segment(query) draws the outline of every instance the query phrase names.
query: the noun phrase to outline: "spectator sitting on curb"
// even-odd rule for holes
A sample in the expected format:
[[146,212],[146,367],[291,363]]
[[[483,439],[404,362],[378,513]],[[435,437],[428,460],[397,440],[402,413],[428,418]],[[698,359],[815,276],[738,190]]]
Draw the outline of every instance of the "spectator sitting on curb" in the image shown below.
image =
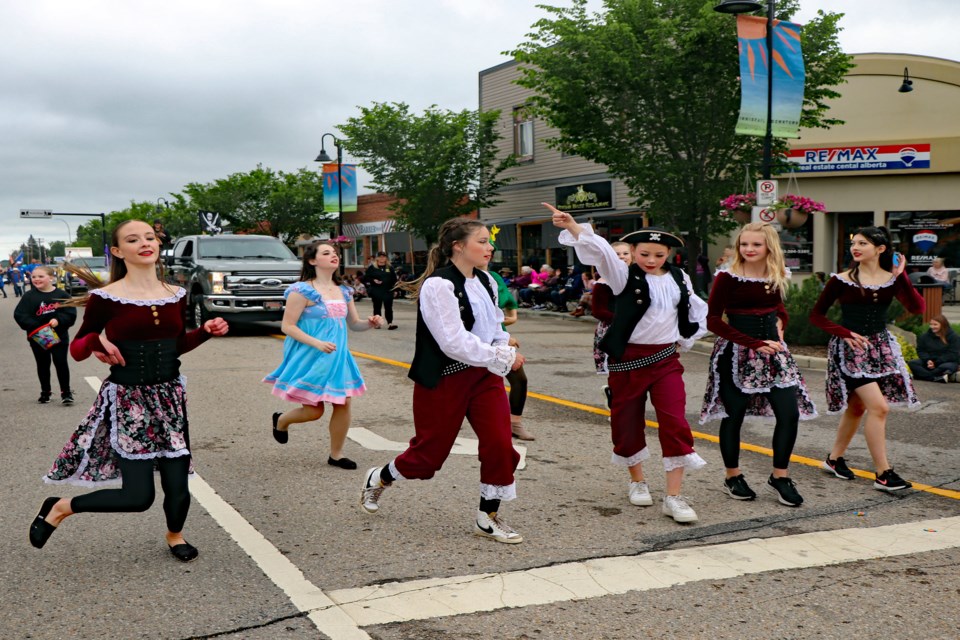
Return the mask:
[[927,381],[948,382],[950,375],[957,372],[960,361],[960,337],[954,332],[945,316],[941,314],[930,319],[928,331],[920,336],[917,341],[917,351],[919,358],[912,360],[907,363],[915,379]]
[[510,286],[522,307],[528,307],[532,306],[529,300],[533,293],[529,288],[532,281],[533,268],[529,266],[522,266],[520,275],[514,278]]
[[558,269],[552,269],[545,279],[542,278],[544,272],[542,267],[540,272],[542,283],[536,288],[532,283],[533,293],[534,310],[552,310],[553,303],[551,299],[552,292],[562,284],[563,280],[562,270]]
[[575,300],[579,301],[584,291],[584,282],[581,274],[578,268],[571,265],[568,269],[568,275],[565,280],[551,291],[550,297],[551,301],[555,307],[554,311],[564,312],[568,312],[567,303]]

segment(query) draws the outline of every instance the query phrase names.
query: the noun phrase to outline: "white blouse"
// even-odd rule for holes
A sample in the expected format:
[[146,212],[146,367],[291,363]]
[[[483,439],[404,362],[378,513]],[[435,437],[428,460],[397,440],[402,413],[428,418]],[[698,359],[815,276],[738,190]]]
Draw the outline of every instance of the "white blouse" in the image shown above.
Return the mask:
[[[695,294],[688,274],[684,273],[683,277],[689,293],[690,307],[689,320],[699,325],[697,332],[688,339],[680,336],[677,319],[677,306],[680,300],[680,291],[672,275],[668,273],[661,275],[645,274],[650,291],[650,307],[635,327],[628,342],[634,344],[662,344],[679,343],[681,351],[688,351],[697,339],[707,332],[705,321],[708,309],[707,303]],[[590,224],[581,224],[582,230],[577,240],[567,229],[559,234],[559,242],[566,246],[572,246],[581,262],[595,266],[614,294],[619,295],[627,286],[629,267],[621,260],[608,242],[594,233]]]
[[439,277],[425,279],[419,291],[420,312],[427,327],[445,355],[453,359],[473,366],[484,367],[497,375],[504,376],[508,374],[516,358],[516,349],[507,345],[509,334],[500,327],[504,319],[502,310],[491,301],[490,293],[478,277],[470,277],[465,280],[465,291],[475,319],[472,330],[467,331],[460,317],[460,303],[455,295],[453,282]]

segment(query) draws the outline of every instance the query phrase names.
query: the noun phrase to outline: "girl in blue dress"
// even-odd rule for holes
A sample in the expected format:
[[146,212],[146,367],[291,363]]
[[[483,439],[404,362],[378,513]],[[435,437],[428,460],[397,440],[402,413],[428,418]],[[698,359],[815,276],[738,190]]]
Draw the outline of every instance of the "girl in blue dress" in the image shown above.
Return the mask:
[[288,443],[288,425],[318,420],[323,414],[325,401],[334,407],[329,426],[331,443],[328,464],[345,469],[357,469],[356,463],[341,455],[350,423],[350,399],[363,394],[366,388],[356,363],[347,347],[347,328],[358,331],[381,327],[385,322],[378,314],[361,321],[354,305],[350,289],[342,284],[338,273],[339,259],[336,247],[321,241],[308,246],[304,253],[300,280],[285,292],[286,303],[281,328],[285,336],[282,364],[262,380],[273,385],[273,395],[301,405],[301,407],[272,414],[273,436],[280,444]]

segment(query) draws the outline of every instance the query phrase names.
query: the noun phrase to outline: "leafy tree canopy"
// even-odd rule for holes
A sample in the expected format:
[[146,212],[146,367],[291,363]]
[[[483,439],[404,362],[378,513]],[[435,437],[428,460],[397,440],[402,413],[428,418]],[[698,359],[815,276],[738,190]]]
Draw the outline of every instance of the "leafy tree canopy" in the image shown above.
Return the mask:
[[375,189],[396,196],[398,200],[391,207],[400,226],[432,243],[442,222],[452,217],[471,213],[479,208],[497,205],[496,194],[507,181],[499,177],[502,171],[515,163],[511,156],[497,161],[495,143],[501,137],[495,128],[499,112],[464,111],[456,112],[431,107],[421,115],[412,114],[405,103],[376,103],[370,108],[361,107],[361,116],[349,118],[347,123],[338,127],[344,136],[340,144],[358,159],[371,175]]
[[[625,183],[637,205],[645,208],[657,224],[686,231],[692,271],[701,241],[730,228],[717,214],[719,199],[741,188],[745,165],[759,168],[763,138],[735,135],[740,103],[739,62],[735,19],[712,10],[718,0],[605,0],[602,13],[587,14],[586,0],[574,0],[570,8],[543,6],[549,15],[535,24],[528,40],[510,53],[521,63],[522,75],[517,83],[536,92],[529,102],[535,113],[561,132],[547,144],[607,166],[610,172]],[[828,117],[826,101],[839,95],[835,89],[851,66],[850,57],[841,52],[837,38],[841,14],[821,12],[803,28],[803,51],[807,75],[801,126],[828,127],[840,121]],[[798,0],[782,0],[777,3],[779,19],[789,19],[798,9]],[[786,149],[785,141],[774,139],[774,156]]]

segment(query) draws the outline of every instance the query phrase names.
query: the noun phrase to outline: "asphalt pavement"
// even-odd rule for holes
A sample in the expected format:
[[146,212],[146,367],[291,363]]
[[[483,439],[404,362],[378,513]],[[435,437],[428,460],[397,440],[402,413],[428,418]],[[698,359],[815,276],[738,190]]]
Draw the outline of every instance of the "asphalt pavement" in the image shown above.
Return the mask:
[[[918,488],[893,496],[876,491],[865,476],[848,483],[832,478],[816,467],[833,442],[837,419],[826,415],[802,424],[791,472],[806,503],[791,510],[764,493],[754,502],[734,502],[721,491],[723,468],[716,442],[717,424],[697,425],[709,359],[699,352],[684,354],[688,417],[696,434],[696,449],[709,465],[689,475],[683,488],[700,517],[698,524],[680,526],[659,512],[664,489],[655,427],[646,429],[653,458],[645,466],[656,506],[637,508],[627,502],[627,473],[610,464],[609,424],[591,357],[592,323],[557,314],[524,314],[513,330],[526,356],[530,395],[523,418],[537,441],[524,443],[526,467],[517,473],[519,498],[503,507],[502,516],[525,536],[523,545],[502,545],[470,535],[478,494],[479,464],[468,448],[475,435],[465,423],[462,444],[432,481],[402,482],[384,492],[381,513],[370,517],[356,507],[363,470],[387,462],[412,434],[412,383],[405,377],[414,339],[414,312],[409,302],[395,305],[398,330],[351,333],[351,343],[369,390],[353,404],[353,435],[344,452],[360,466],[349,472],[328,466],[326,423],[294,426],[285,447],[270,437],[270,414],[288,407],[259,380],[280,361],[277,325],[239,326],[184,357],[197,479],[185,537],[202,552],[196,563],[179,564],[166,552],[160,500],[145,514],[82,514],[69,518],[40,552],[26,542],[28,525],[45,495],[78,495],[83,489],[44,486],[39,480],[89,407],[106,368],[94,359],[71,365],[77,402],[74,407],[35,404],[38,388],[25,335],[12,323],[13,298],[0,303],[0,350],[6,371],[2,385],[0,496],[3,505],[0,638],[437,638],[847,638],[854,635],[891,638],[955,638],[960,636],[960,523],[957,396],[960,386],[919,382],[920,411],[889,414],[888,441],[890,460]],[[748,422],[743,429],[742,469],[756,489],[770,473],[770,423]],[[867,475],[873,469],[861,434],[846,456],[850,465]],[[804,370],[812,398],[824,414],[823,372]],[[469,590],[494,580],[499,586],[490,592]]]

